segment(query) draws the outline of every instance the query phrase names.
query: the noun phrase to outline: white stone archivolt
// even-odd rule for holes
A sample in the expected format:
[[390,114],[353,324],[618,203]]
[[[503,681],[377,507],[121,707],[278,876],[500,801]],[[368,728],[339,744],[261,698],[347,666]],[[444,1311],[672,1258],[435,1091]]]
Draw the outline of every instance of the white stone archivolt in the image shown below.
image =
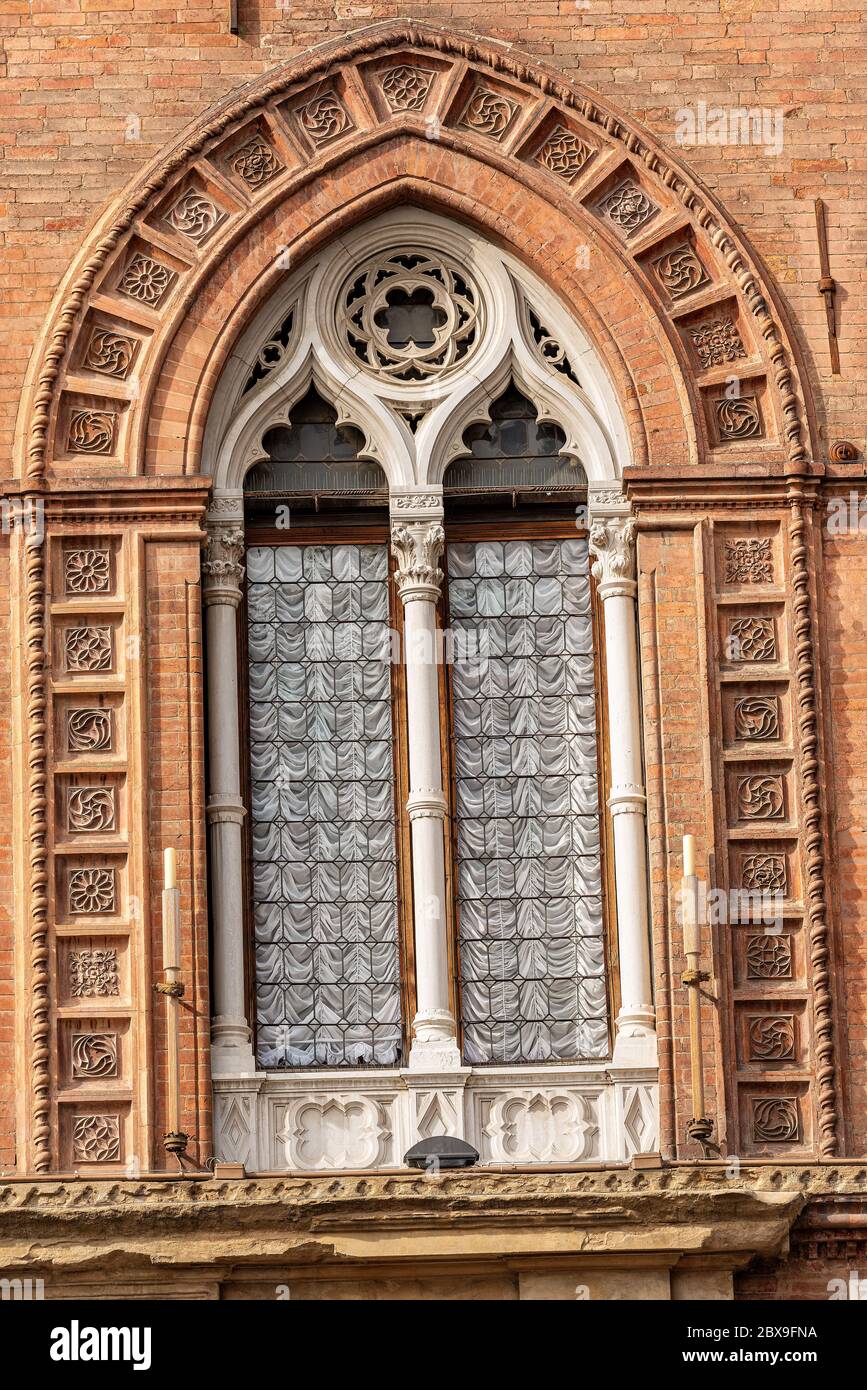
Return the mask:
[[[547,288],[510,255],[445,217],[415,209],[395,209],[359,226],[298,271],[258,313],[228,361],[207,422],[204,453],[219,492],[240,490],[245,472],[264,455],[262,436],[276,423],[286,423],[293,405],[313,385],[335,407],[339,424],[352,423],[365,434],[364,454],[382,465],[391,489],[438,485],[449,461],[464,452],[462,434],[469,424],[488,418],[488,407],[513,378],[544,419],[556,421],[567,435],[563,453],[578,457],[590,481],[616,479],[630,458],[626,426],[611,381],[587,338]],[[382,315],[392,279],[403,299],[392,298],[399,309],[430,286],[431,340],[419,348],[386,331]],[[292,309],[292,329],[277,362],[252,389],[244,391],[260,353]],[[559,370],[546,347],[552,341],[569,364],[570,376]],[[533,334],[526,304],[537,310],[546,335]],[[347,306],[347,287],[362,281],[364,287]],[[355,312],[356,343],[346,334]]]

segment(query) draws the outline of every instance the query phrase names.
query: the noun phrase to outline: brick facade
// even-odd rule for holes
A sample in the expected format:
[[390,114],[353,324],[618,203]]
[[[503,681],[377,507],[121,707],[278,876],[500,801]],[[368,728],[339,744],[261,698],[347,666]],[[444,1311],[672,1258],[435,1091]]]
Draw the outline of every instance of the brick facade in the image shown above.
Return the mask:
[[[867,961],[861,825],[867,804],[860,731],[867,646],[856,600],[867,532],[827,533],[828,499],[862,497],[865,282],[857,12],[829,15],[823,6],[663,8],[527,3],[519,16],[477,7],[240,7],[240,35],[227,32],[228,5],[169,11],[46,2],[35,14],[7,16],[3,141],[9,165],[2,290],[8,320],[0,388],[5,488],[44,501],[49,543],[39,553],[16,536],[1,559],[16,643],[0,675],[0,777],[13,834],[0,875],[0,1165],[17,1176],[74,1169],[68,1129],[83,1104],[63,1083],[62,970],[76,932],[58,904],[77,849],[64,842],[62,799],[72,777],[57,740],[76,681],[57,665],[70,626],[113,627],[107,684],[125,740],[93,773],[115,790],[126,836],[99,845],[143,915],[115,928],[129,968],[129,1068],[109,1098],[129,1127],[119,1153],[149,1170],[163,1166],[165,1048],[161,1012],[149,1003],[161,956],[157,919],[162,845],[178,843],[188,985],[181,1037],[182,1119],[201,1161],[210,1154],[209,1011],[199,542],[207,490],[201,451],[208,404],[237,335],[286,270],[344,229],[397,201],[417,202],[461,219],[508,247],[559,294],[591,338],[624,407],[633,459],[627,482],[638,519],[639,612],[663,1158],[693,1161],[684,967],[676,909],[682,833],[697,832],[701,871],[720,888],[738,887],[745,854],[770,851],[785,862],[790,985],[750,983],[743,928],[707,937],[713,977],[703,1002],[707,1112],[728,1152],[756,1162],[844,1163],[863,1156],[867,1126],[864,1007]],[[756,693],[725,641],[739,618],[772,632],[780,732],[768,756],[732,737],[733,698]],[[767,142],[681,145],[675,133],[700,106],[765,110]],[[395,53],[433,66],[435,137],[420,115],[389,111],[377,79]],[[841,1260],[825,1243],[809,1257],[798,1244],[783,1274],[773,1260],[736,1286],[744,1297],[811,1296],[799,1259],[832,1278]],[[72,542],[110,548],[112,583],[89,608],[62,588],[63,559]],[[509,95],[517,114],[501,144],[460,125],[465,94],[482,81]],[[304,92],[327,78],[346,112],[346,134],[319,145],[298,117]],[[839,325],[840,374],[831,373],[813,202],[824,198]],[[761,1068],[745,1040],[760,1015],[796,1020],[790,1068]],[[758,424],[747,445],[725,429],[722,390],[742,357]],[[270,144],[280,171],[266,188],[244,186],[231,160],[254,129]],[[707,279],[687,310],[660,277],[659,258],[686,245]],[[605,220],[603,204],[630,177],[655,211],[635,236]],[[559,121],[590,144],[591,160],[567,178],[540,155]],[[214,232],[186,242],[166,215],[191,188],[213,208]],[[137,386],[88,360],[95,333],[121,334]],[[756,829],[738,808],[757,776],[780,802],[779,824]],[[770,568],[758,578],[725,569],[730,546],[765,544]],[[698,343],[718,312],[737,345],[734,358],[704,357]],[[143,256],[166,285],[150,302],[122,292]],[[401,12],[412,21],[359,32]],[[831,446],[853,442],[851,461]]]

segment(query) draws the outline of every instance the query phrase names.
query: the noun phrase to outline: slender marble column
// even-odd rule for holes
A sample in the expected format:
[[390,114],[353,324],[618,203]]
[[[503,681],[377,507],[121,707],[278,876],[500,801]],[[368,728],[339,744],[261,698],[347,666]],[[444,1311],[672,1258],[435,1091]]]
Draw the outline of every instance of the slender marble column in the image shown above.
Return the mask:
[[407,805],[411,828],[417,1003],[409,1065],[410,1070],[432,1071],[451,1070],[460,1066],[454,1017],[449,1006],[448,945],[444,849],[444,826],[448,808],[442,784],[441,740],[436,621],[442,574],[438,564],[444,545],[441,504],[424,493],[413,510],[413,498],[402,496],[392,515],[392,547],[399,563],[395,578],[404,608],[404,626],[410,790]]
[[203,565],[203,596],[206,613],[208,708],[209,787],[206,812],[209,832],[214,959],[214,992],[212,1028],[212,1069],[218,1075],[249,1073],[255,1069],[250,1030],[245,1014],[242,826],[245,812],[241,796],[238,690],[237,615],[243,574],[244,532],[236,519],[227,523],[209,524],[207,549]]
[[614,1065],[656,1066],[655,1016],[652,999],[646,840],[646,800],[643,771],[639,685],[635,564],[635,523],[627,500],[611,489],[590,498],[590,525],[589,542],[604,618],[609,723],[613,733],[610,750],[611,784],[608,804],[613,826],[621,1005],[616,1022]]

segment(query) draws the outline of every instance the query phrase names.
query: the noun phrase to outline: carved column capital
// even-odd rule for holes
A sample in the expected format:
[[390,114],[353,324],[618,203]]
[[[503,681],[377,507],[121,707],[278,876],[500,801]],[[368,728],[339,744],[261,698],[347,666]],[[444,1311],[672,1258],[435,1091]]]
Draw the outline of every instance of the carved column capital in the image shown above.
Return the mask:
[[237,607],[241,600],[241,583],[245,569],[241,561],[244,553],[245,543],[244,531],[240,526],[222,524],[209,526],[202,569],[204,577],[204,605],[221,604]]
[[635,546],[636,524],[634,517],[628,515],[591,519],[589,534],[589,548],[594,561],[592,568],[593,575],[599,584],[599,594],[603,600],[615,596],[635,598],[637,588],[635,576],[636,570],[636,550]]
[[414,522],[393,524],[391,534],[392,549],[399,563],[395,578],[401,598],[404,604],[414,600],[425,600],[432,603],[437,602],[443,577],[438,561],[443,552],[445,536],[441,522]]

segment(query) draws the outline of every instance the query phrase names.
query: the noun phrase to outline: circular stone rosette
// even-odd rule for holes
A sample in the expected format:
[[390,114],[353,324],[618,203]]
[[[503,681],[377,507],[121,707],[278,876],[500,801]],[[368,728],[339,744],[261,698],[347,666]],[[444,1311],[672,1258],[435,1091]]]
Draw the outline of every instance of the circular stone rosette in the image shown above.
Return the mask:
[[[479,290],[467,272],[455,262],[436,252],[417,251],[374,256],[363,263],[345,280],[338,297],[337,314],[338,337],[349,353],[376,377],[399,384],[412,384],[440,378],[457,366],[463,366],[480,341],[482,334],[482,301]],[[417,341],[394,328],[395,310],[412,306],[426,310],[428,327]]]

